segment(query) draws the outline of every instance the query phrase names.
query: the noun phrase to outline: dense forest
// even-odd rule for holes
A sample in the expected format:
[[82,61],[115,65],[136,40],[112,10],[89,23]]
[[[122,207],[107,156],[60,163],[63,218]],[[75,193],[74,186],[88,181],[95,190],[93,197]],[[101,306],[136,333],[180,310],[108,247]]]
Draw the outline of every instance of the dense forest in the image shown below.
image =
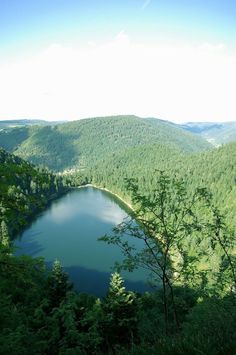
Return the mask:
[[[119,266],[131,269],[142,264],[154,272],[153,287],[160,279],[164,284],[151,293],[138,294],[125,289],[123,280],[117,272],[111,275],[110,286],[106,296],[100,299],[93,296],[76,292],[73,288],[59,261],[55,261],[51,272],[46,269],[43,260],[24,256],[14,257],[12,245],[3,238],[0,247],[0,318],[1,322],[0,341],[0,353],[7,354],[109,354],[193,354],[197,353],[212,354],[234,354],[236,340],[235,327],[236,315],[234,245],[235,241],[232,237],[232,232],[226,225],[222,216],[205,189],[195,189],[193,196],[188,195],[185,183],[161,173],[158,180],[159,184],[152,197],[141,194],[135,182],[131,179],[127,188],[131,192],[133,204],[138,206],[133,217],[139,224],[140,228],[125,222],[114,231],[114,235],[102,237],[104,241],[124,247],[124,264]],[[142,250],[136,251],[122,241],[122,233],[126,230],[130,231],[135,238],[142,238],[147,246]],[[206,266],[211,259],[215,260],[215,253],[220,257],[220,267],[195,268],[205,257]]]
[[213,194],[215,202],[221,207],[232,223],[235,223],[236,203],[236,179],[236,143],[234,142],[210,151],[187,155],[177,150],[164,145],[156,144],[145,145],[125,150],[108,159],[103,159],[93,166],[95,167],[73,174],[78,177],[79,182],[84,180],[92,182],[96,185],[107,188],[121,196],[130,203],[130,196],[127,190],[125,179],[133,177],[137,179],[140,190],[151,195],[157,184],[157,170],[165,170],[171,176],[177,176],[184,179],[187,183],[189,192],[198,187],[207,187]]
[[[37,168],[15,155],[0,150],[1,241],[0,248],[0,353],[5,354],[200,354],[234,354],[236,346],[236,300],[235,296],[236,274],[235,216],[236,212],[236,142],[214,148],[200,136],[189,133],[169,122],[151,119],[144,120],[134,116],[90,119],[53,126],[28,126],[4,129],[0,133],[0,143],[6,150],[42,166]],[[101,236],[101,241],[120,248],[124,256],[123,262],[116,266],[118,271],[111,275],[110,287],[102,299],[74,290],[59,261],[55,261],[51,272],[47,269],[43,260],[14,255],[14,248],[9,238],[25,226],[36,213],[46,207],[50,200],[65,192],[71,185],[76,186],[89,183],[109,189],[131,203],[134,209],[129,221],[125,221],[115,228],[112,235]],[[150,271],[153,292],[141,294],[126,290],[119,272],[123,269],[133,270],[141,266]],[[142,250],[137,250],[121,237],[127,233],[143,242]],[[43,164],[57,171],[73,169],[57,176],[45,168]]]
[[29,126],[18,128],[8,128],[0,132],[0,141],[3,148],[37,165],[43,165],[55,171],[62,171],[66,169],[79,168],[86,168],[107,157],[111,157],[118,152],[131,147],[140,146],[149,143],[157,143],[164,144],[185,152],[193,152],[212,148],[211,145],[202,138],[192,134],[182,129],[176,125],[165,121],[150,119],[144,119],[134,116],[116,116],[114,117],[109,117],[86,119],[53,126]]
[[46,168],[37,168],[19,158],[8,153],[2,149],[0,149],[0,207],[1,211],[0,218],[2,233],[12,236],[24,228],[35,215],[37,213],[45,208],[51,199],[55,198],[68,190],[67,182],[62,177],[56,176],[48,171]]

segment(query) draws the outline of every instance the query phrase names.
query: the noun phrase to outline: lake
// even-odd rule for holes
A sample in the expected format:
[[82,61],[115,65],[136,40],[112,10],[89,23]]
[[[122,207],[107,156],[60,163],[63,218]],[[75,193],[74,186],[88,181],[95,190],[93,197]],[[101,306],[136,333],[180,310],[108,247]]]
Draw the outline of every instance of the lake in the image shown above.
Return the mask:
[[[97,239],[105,234],[112,234],[112,228],[121,222],[129,213],[129,208],[113,195],[105,191],[90,186],[72,190],[62,197],[52,202],[48,209],[41,213],[28,229],[26,229],[16,240],[14,245],[20,248],[16,251],[16,255],[26,254],[35,257],[43,256],[47,264],[51,266],[54,260],[59,259],[64,269],[70,276],[77,290],[94,294],[102,297],[107,291],[109,284],[110,275],[115,262],[122,260],[122,256],[121,252],[117,246],[109,245]],[[148,290],[148,288],[144,281],[147,275],[145,270],[136,270],[132,273],[126,272],[122,272],[127,289],[140,292]],[[141,242],[134,240],[134,245]]]

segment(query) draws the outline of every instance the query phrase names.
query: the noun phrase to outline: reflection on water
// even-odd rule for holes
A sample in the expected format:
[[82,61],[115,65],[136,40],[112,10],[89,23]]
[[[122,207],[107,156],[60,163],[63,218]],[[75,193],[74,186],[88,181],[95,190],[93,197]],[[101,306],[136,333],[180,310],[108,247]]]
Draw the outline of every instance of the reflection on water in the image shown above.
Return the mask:
[[[107,233],[111,233],[113,227],[122,221],[127,215],[127,208],[109,193],[90,187],[74,190],[53,203],[22,235],[14,244],[21,248],[17,250],[16,254],[26,254],[34,256],[43,256],[48,264],[52,263],[55,259],[59,259],[65,269],[70,275],[77,289],[85,292],[89,292],[101,295],[106,292],[109,281],[111,271],[115,261],[121,260],[122,256],[119,248],[96,241],[99,237]],[[127,286],[133,290],[142,291],[148,288],[144,285],[145,273],[142,269],[132,273],[124,273]]]

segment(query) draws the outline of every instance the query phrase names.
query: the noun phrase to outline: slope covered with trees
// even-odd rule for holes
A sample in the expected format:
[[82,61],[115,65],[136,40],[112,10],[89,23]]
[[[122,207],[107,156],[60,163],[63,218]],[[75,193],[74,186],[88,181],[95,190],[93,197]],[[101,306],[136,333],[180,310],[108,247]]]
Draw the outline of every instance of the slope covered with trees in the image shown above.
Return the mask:
[[106,117],[86,119],[53,126],[40,126],[24,127],[5,130],[0,132],[0,145],[9,151],[37,165],[44,165],[56,171],[61,171],[65,169],[78,168],[82,168],[92,166],[98,161],[107,157],[111,157],[119,152],[128,148],[139,146],[149,143],[152,143],[170,146],[183,152],[189,153],[209,149],[211,146],[202,138],[194,135],[169,122],[155,119],[144,119],[134,116],[115,116],[113,117]]
[[147,193],[151,194],[157,185],[157,170],[164,170],[171,176],[177,176],[183,178],[187,183],[189,192],[198,186],[207,187],[213,194],[215,201],[223,210],[230,219],[234,218],[236,211],[236,185],[235,181],[236,173],[236,142],[235,142],[210,151],[187,155],[180,151],[162,145],[154,144],[146,145],[125,150],[108,159],[104,159],[90,169],[74,174],[75,180],[78,175],[78,181],[86,180],[100,186],[111,190],[130,202],[130,196],[127,191],[125,179],[136,178],[140,189],[143,193]]
[[56,176],[45,169],[40,169],[33,166],[19,158],[8,153],[2,149],[0,149],[0,223],[1,227],[0,234],[12,236],[15,233],[20,231],[29,221],[35,214],[46,207],[50,199],[54,198],[68,189],[61,177]]
[[[122,248],[124,255],[124,262],[117,266],[117,271],[123,268],[133,269],[141,265],[150,271],[155,292],[142,295],[126,290],[122,279],[117,272],[112,275],[109,289],[106,296],[101,299],[76,292],[58,261],[54,262],[52,270],[48,271],[42,259],[14,255],[14,249],[9,241],[8,235],[16,232],[26,225],[33,214],[45,207],[50,199],[67,190],[62,178],[51,173],[44,168],[36,168],[18,157],[0,150],[0,223],[0,353],[5,354],[158,354],[233,354],[236,346],[235,325],[236,316],[235,285],[236,266],[235,261],[236,166],[236,143],[228,144],[217,149],[208,150],[209,145],[201,139],[182,131],[173,124],[158,120],[125,116],[119,117],[91,119],[56,126],[11,128],[0,132],[0,142],[10,150],[38,164],[45,164],[57,170],[80,167],[73,177],[75,185],[91,182],[117,193],[132,204],[134,209],[131,221],[125,221],[115,229],[113,234],[102,238],[105,242]],[[124,232],[142,241],[142,249],[136,249],[121,238]]]
[[[111,245],[120,243],[127,258],[123,266],[131,269],[140,263],[149,267],[163,282],[163,287],[152,293],[138,294],[126,290],[122,279],[117,272],[111,275],[110,286],[106,296],[102,299],[75,292],[59,262],[55,261],[51,272],[46,271],[42,259],[33,259],[29,257],[17,257],[12,254],[12,248],[3,241],[0,245],[0,353],[7,354],[78,354],[189,354],[193,353],[216,354],[233,354],[236,345],[235,328],[236,311],[235,288],[235,262],[232,254],[233,242],[224,223],[223,219],[211,203],[211,198],[204,189],[196,190],[196,194],[190,196],[181,181],[161,175],[158,186],[153,196],[141,195],[137,186],[130,181],[133,201],[140,206],[136,209],[134,217],[143,228],[139,229],[134,224],[125,222],[115,230],[115,235],[105,238]],[[197,232],[199,239],[196,245],[198,256],[202,253],[209,259],[215,256],[205,248],[204,238],[208,240],[211,251],[221,247],[221,268],[196,271],[195,266],[199,261],[187,248],[184,236],[191,240]],[[144,249],[136,251],[130,246],[121,242],[120,235],[127,229],[137,238],[144,240]],[[199,205],[214,213],[209,220],[201,220]],[[216,283],[208,284],[209,273]],[[181,258],[174,259],[175,254],[181,254]]]

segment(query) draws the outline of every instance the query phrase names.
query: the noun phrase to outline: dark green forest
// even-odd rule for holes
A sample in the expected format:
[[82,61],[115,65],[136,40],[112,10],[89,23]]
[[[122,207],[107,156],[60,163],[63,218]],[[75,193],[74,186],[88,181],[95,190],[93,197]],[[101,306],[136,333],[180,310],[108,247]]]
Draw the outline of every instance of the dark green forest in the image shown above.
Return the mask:
[[[236,240],[235,236],[236,194],[236,142],[214,148],[201,137],[187,132],[170,122],[151,119],[144,120],[134,116],[119,116],[115,117],[90,119],[53,126],[27,126],[16,128],[7,128],[0,132],[0,145],[14,155],[0,149],[1,238],[0,251],[0,354],[199,354],[235,354],[236,344]],[[89,183],[111,190],[133,206],[132,218],[116,227],[111,235],[101,236],[100,241],[122,249],[124,258],[111,276],[110,287],[102,299],[75,290],[59,261],[55,261],[52,270],[48,270],[42,258],[14,255],[14,246],[10,239],[55,198],[73,186],[77,186]],[[123,269],[133,270],[141,266],[150,271],[153,291],[140,294],[125,289],[124,283],[119,273]],[[143,248],[138,251],[121,237],[127,233],[143,242]],[[66,173],[58,174],[50,172],[48,168],[58,171],[72,169]],[[32,166],[30,162],[42,167]]]

